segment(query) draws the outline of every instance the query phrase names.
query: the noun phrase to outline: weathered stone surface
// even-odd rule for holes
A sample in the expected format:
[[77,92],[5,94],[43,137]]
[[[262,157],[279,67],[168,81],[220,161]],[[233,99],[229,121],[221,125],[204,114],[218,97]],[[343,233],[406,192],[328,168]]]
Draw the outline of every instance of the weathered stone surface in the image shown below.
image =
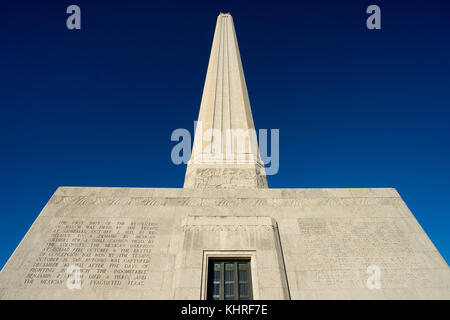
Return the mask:
[[[89,188],[61,187],[56,191],[0,274],[0,293],[4,299],[201,299],[205,252],[222,253],[238,252],[251,256],[256,272],[253,276],[256,299],[448,299],[450,279],[448,266],[396,192],[391,189],[348,190],[344,189],[259,189],[236,198],[236,190],[209,190],[206,194],[185,189]],[[68,289],[66,268],[71,265],[80,266],[82,274],[82,289]],[[368,289],[365,284],[369,275],[366,271],[371,264],[381,268],[381,289]],[[349,191],[355,192],[358,197],[349,197]]]
[[221,13],[218,17],[206,77],[195,135],[192,155],[187,168],[184,188],[267,188],[267,181],[264,166],[260,158],[255,129],[240,55],[232,15]]

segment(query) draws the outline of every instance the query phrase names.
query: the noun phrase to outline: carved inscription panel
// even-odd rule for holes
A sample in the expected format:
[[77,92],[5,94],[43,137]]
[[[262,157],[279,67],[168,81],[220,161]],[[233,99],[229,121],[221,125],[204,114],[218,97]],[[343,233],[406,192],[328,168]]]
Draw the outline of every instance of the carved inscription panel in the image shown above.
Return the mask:
[[369,257],[380,256],[384,257],[389,256],[402,256],[414,253],[409,238],[399,226],[392,219],[362,218],[304,218],[298,219],[298,223],[302,244],[301,249],[306,255],[311,256],[318,253],[323,256],[331,256],[346,257],[350,256]]
[[366,288],[366,282],[370,274],[366,269],[370,266],[374,266],[381,272],[380,280],[383,288],[434,287],[442,286],[438,276],[429,270],[428,260],[422,251],[418,253],[413,241],[416,234],[406,232],[395,219],[357,218],[303,218],[298,220],[299,234],[292,243],[296,258],[300,262],[294,265],[297,275],[299,286],[304,289]]
[[149,269],[152,262],[152,251],[158,231],[158,224],[156,220],[145,218],[116,218],[112,219],[104,218],[59,218],[52,228],[50,235],[26,274],[23,284],[28,287],[41,288],[66,288],[68,277],[81,281],[81,288],[122,288],[137,289],[145,287],[149,277]]

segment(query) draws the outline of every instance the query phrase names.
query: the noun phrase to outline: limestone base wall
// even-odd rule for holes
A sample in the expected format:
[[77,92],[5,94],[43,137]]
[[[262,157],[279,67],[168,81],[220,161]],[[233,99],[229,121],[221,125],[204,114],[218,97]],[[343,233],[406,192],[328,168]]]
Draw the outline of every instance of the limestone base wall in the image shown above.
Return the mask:
[[[395,189],[270,189],[214,190],[188,189],[60,187],[51,198],[0,273],[0,299],[204,299],[207,279],[206,274],[208,259],[212,257],[245,257],[251,260],[252,287],[254,299],[450,299],[450,275],[448,266],[407,207]],[[376,268],[379,272],[380,288],[372,288]]]

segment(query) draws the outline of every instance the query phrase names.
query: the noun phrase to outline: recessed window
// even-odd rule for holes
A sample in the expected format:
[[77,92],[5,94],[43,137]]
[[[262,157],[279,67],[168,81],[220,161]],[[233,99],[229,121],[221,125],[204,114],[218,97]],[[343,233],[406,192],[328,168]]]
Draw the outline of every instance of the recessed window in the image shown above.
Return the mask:
[[250,260],[217,260],[209,259],[208,278],[208,294],[207,296],[209,300],[252,300]]

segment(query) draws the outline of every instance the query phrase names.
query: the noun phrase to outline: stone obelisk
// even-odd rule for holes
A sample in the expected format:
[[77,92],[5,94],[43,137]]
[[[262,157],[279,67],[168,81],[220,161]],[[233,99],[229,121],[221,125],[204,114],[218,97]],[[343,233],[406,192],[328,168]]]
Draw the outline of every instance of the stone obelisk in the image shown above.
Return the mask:
[[184,186],[186,188],[267,188],[267,181],[263,164],[260,158],[253,119],[232,16],[227,13],[221,13],[218,17],[207,72],[195,135],[192,156],[188,164]]

